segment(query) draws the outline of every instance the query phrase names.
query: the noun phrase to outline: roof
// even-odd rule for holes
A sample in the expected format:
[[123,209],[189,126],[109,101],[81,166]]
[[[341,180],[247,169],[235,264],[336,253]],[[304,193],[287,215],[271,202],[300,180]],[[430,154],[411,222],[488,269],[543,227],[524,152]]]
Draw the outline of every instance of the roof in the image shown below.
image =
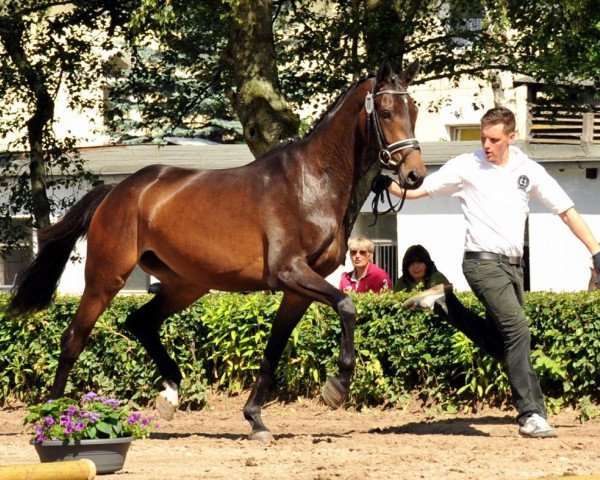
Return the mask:
[[[115,145],[99,147],[88,147],[80,149],[80,153],[87,162],[87,166],[92,172],[102,175],[128,175],[148,165],[155,164],[166,164],[188,168],[217,169],[238,167],[251,162],[254,158],[246,144],[188,145],[174,145],[158,146],[154,144],[140,144],[138,145]],[[573,166],[592,168],[600,168],[600,145],[570,145],[534,144],[520,141],[515,144],[535,161],[560,167]],[[425,164],[433,166],[443,164],[452,157],[481,148],[479,141],[461,141],[459,142],[422,142],[421,147]]]
[[80,149],[80,153],[87,162],[87,168],[98,174],[109,175],[130,174],[145,166],[153,164],[166,164],[188,168],[216,169],[237,167],[251,162],[254,158],[248,147],[244,144],[192,145],[174,145],[158,146],[154,144],[141,144],[139,145],[119,145],[100,147],[84,148]]
[[[514,144],[532,159],[541,164],[551,164],[559,167],[584,164],[588,167],[600,167],[600,145],[549,144],[533,143],[522,141],[518,141]],[[480,149],[481,145],[479,141],[458,141],[454,142],[428,142],[420,144],[426,165],[442,165],[449,159],[464,153]]]
[[[522,85],[541,85],[549,83],[546,80],[532,77],[527,75],[524,75],[514,78],[513,82],[515,86]],[[559,85],[574,87],[594,87],[595,85],[593,80],[589,79],[579,79],[572,77],[565,81],[558,82]]]

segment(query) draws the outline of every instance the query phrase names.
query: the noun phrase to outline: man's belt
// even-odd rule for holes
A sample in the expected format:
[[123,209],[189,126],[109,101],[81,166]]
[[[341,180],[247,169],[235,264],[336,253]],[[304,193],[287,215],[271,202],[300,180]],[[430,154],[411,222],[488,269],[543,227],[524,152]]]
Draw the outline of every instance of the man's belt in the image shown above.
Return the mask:
[[473,259],[478,260],[492,260],[504,262],[516,266],[521,266],[521,257],[517,256],[508,256],[501,254],[490,252],[474,252],[466,251],[463,258],[471,260]]

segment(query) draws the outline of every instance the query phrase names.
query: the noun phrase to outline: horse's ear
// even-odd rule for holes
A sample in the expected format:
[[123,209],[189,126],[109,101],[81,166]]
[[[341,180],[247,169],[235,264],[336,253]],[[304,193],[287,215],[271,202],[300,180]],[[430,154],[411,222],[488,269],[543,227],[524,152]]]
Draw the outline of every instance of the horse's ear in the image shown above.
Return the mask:
[[381,65],[377,74],[377,78],[376,80],[378,84],[386,80],[392,72],[391,66],[389,62],[390,61],[384,61]]
[[407,88],[411,84],[418,72],[420,67],[420,63],[418,59],[410,64],[406,69],[401,72],[400,77],[404,83]]

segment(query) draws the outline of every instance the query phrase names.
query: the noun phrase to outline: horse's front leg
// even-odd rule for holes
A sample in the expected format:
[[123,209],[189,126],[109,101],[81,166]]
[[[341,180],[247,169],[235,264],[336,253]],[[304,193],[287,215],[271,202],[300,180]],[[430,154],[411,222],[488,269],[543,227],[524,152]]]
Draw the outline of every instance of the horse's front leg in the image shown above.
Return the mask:
[[264,443],[270,443],[275,439],[263,422],[261,416],[262,408],[269,390],[273,384],[275,371],[291,333],[312,301],[311,299],[286,292],[283,298],[273,323],[270,335],[255,383],[243,410],[244,416],[250,423],[252,429],[249,438],[253,440],[258,440]]
[[322,393],[323,400],[332,408],[340,408],[349,390],[351,378],[355,365],[354,336],[355,324],[357,312],[353,302],[350,297],[332,285],[312,270],[308,265],[299,263],[285,275],[285,283],[288,288],[292,288],[297,293],[321,302],[330,306],[334,309],[341,319],[341,333],[340,354],[338,362],[339,370],[338,375],[328,378]]

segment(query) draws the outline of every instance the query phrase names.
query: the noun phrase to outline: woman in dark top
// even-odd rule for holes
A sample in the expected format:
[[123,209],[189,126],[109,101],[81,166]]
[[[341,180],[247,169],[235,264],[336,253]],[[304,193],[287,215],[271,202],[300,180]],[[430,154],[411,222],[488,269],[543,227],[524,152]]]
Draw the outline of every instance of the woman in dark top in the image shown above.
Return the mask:
[[402,265],[402,275],[396,282],[393,288],[394,292],[418,290],[425,290],[440,284],[445,284],[450,283],[442,273],[438,271],[427,250],[421,245],[413,245],[407,249],[403,258]]

